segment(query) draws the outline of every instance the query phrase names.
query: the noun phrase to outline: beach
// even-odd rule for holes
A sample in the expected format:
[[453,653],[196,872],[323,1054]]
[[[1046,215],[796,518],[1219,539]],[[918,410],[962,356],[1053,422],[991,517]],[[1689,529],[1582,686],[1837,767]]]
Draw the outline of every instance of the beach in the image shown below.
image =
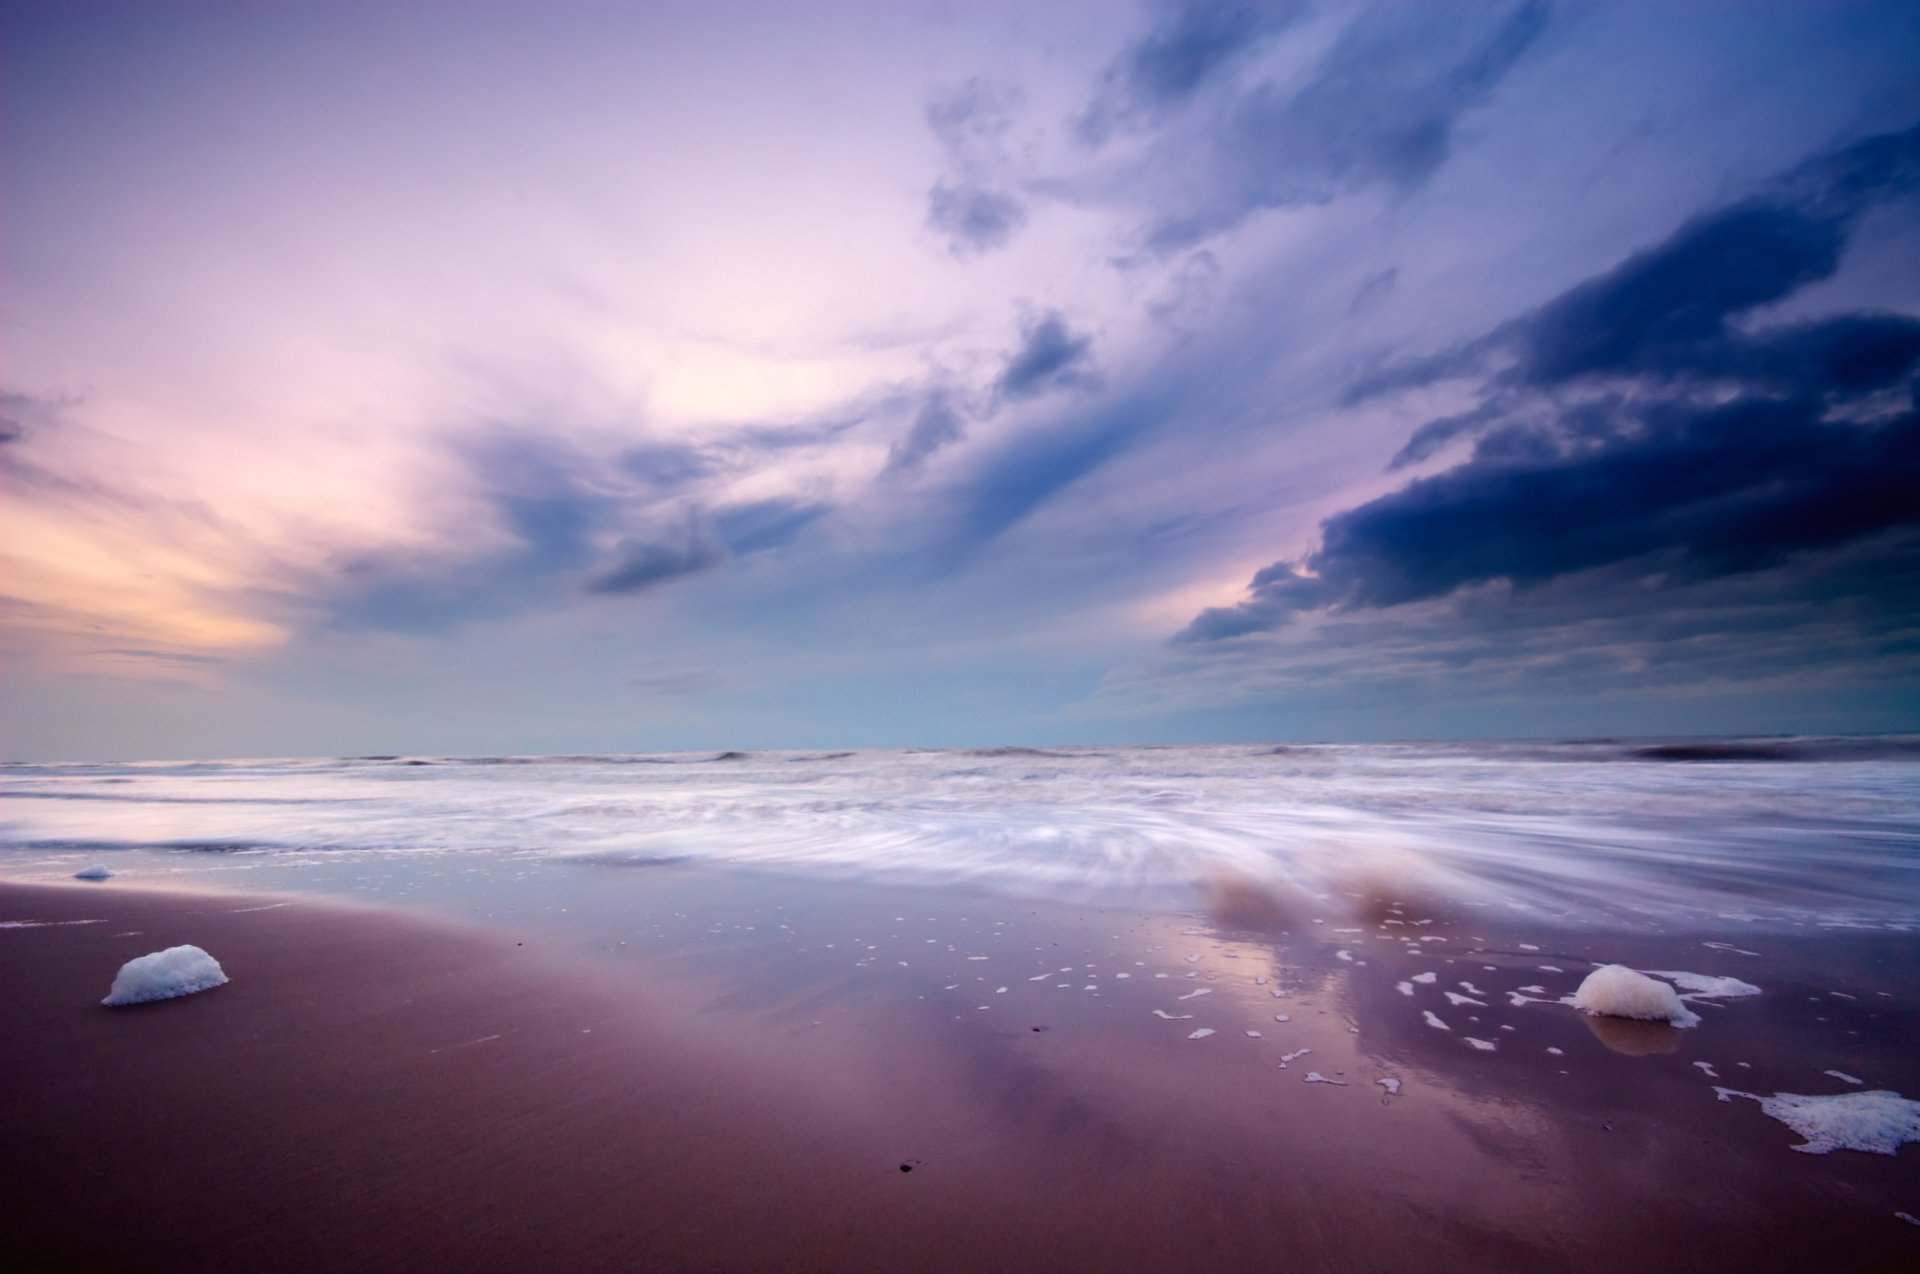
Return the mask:
[[[1678,940],[1724,963],[1759,960],[1682,940],[1569,935],[1551,951],[1403,906],[1356,927],[1227,907],[1220,916],[1019,903],[966,891],[800,883],[672,866],[568,876],[563,905],[482,925],[418,907],[355,904],[299,894],[71,883],[0,886],[0,1055],[5,1242],[34,1268],[213,1269],[1171,1269],[1203,1261],[1323,1270],[1910,1268],[1920,1248],[1913,1152],[1794,1154],[1798,1136],[1745,1099],[1722,1103],[1698,1064],[1757,1094],[1819,1076],[1815,1031],[1838,1034],[1869,1086],[1918,1092],[1911,951],[1904,938],[1812,938],[1770,951],[1767,994],[1705,1005],[1696,1031],[1632,1024],[1611,1039],[1565,1005],[1497,999],[1556,960],[1670,957]],[[220,959],[230,983],[179,1000],[109,1010],[98,1003],[123,960],[189,941]],[[1400,991],[1419,965],[1437,978]]]

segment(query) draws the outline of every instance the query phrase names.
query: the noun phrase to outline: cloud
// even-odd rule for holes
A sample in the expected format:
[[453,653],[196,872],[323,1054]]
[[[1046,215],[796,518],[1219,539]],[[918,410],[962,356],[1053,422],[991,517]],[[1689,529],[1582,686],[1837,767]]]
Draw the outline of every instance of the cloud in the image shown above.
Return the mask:
[[962,490],[959,510],[960,554],[1001,534],[1065,488],[1107,463],[1172,417],[1177,393],[1171,386],[1133,392],[1038,429],[1021,433],[993,453]]
[[1539,37],[1548,22],[1548,7],[1539,0],[1524,1],[1467,13],[1456,6],[1375,6],[1351,20],[1300,85],[1264,79],[1240,89],[1203,128],[1166,130],[1152,153],[1152,165],[1182,177],[1148,228],[1148,244],[1162,253],[1188,246],[1230,229],[1260,210],[1321,202],[1376,186],[1404,192],[1425,182],[1447,159],[1459,118],[1484,102]]
[[928,394],[907,435],[894,444],[890,450],[886,468],[891,474],[917,468],[931,455],[960,438],[965,427],[950,392],[944,389],[936,389]]
[[602,459],[556,436],[513,430],[496,430],[454,444],[450,458],[473,490],[484,517],[469,538],[440,547],[359,555],[336,562],[332,575],[311,583],[309,590],[335,628],[427,633],[559,602],[571,594],[625,595],[716,565],[725,558],[725,545],[699,507],[673,497],[673,488],[709,471],[706,460],[682,448],[639,447]]
[[1277,562],[1256,575],[1243,603],[1200,613],[1175,641],[1203,645],[1280,627],[1307,610],[1368,611],[1445,597],[1494,582],[1524,588],[1603,568],[1632,583],[1612,600],[1639,613],[1660,608],[1674,592],[1728,576],[1780,569],[1784,584],[1812,598],[1824,558],[1851,545],[1879,545],[1878,569],[1856,568],[1849,577],[1863,596],[1876,596],[1913,572],[1920,513],[1920,415],[1911,378],[1920,357],[1920,322],[1906,315],[1862,311],[1754,328],[1735,321],[1835,274],[1862,210],[1920,188],[1920,129],[1868,139],[1801,167],[1757,197],[1692,220],[1663,242],[1458,351],[1374,377],[1365,392],[1475,374],[1481,378],[1481,402],[1418,429],[1395,464],[1418,463],[1469,437],[1473,448],[1459,464],[1324,520],[1318,547],[1297,562]]
[[927,222],[930,227],[945,237],[951,253],[957,257],[977,256],[1007,245],[1027,219],[1024,206],[1011,194],[970,182],[951,183],[942,178],[929,190]]
[[55,429],[61,424],[67,412],[81,403],[79,396],[43,396],[8,390],[0,390],[0,447],[11,448],[11,444],[20,443],[35,434]]
[[976,77],[951,90],[936,95],[926,104],[926,122],[943,149],[948,171],[928,191],[927,225],[944,239],[952,256],[963,258],[977,256],[1005,246],[1024,225],[1027,213],[1021,200],[1004,187],[1001,177],[1009,163],[1006,139],[1023,96],[1015,85]]
[[750,554],[784,546],[804,529],[829,511],[829,505],[789,499],[773,499],[734,506],[715,513],[713,520],[716,531],[729,550],[739,554]]
[[1402,194],[1424,184],[1448,158],[1458,121],[1488,99],[1546,29],[1547,0],[1512,0],[1474,7],[1378,4],[1345,16],[1330,44],[1299,71],[1300,58],[1266,57],[1313,9],[1295,0],[1167,0],[1152,6],[1146,31],[1124,47],[1098,78],[1062,146],[1044,129],[1014,139],[1022,92],[1002,82],[977,77],[930,99],[924,114],[942,153],[942,171],[927,192],[927,223],[954,257],[971,258],[1005,247],[1019,235],[1039,199],[1122,208],[1136,221],[1118,265],[1166,257],[1226,233],[1260,210],[1319,203],[1378,187]]
[[1603,568],[1521,589],[1495,582],[1391,609],[1319,612],[1281,631],[1251,631],[1231,641],[1178,643],[1150,661],[1110,675],[1085,709],[1102,717],[1248,711],[1250,722],[1284,720],[1291,733],[1412,737],[1430,730],[1492,729],[1506,734],[1628,731],[1779,730],[1790,719],[1816,731],[1864,717],[1890,729],[1905,728],[1891,687],[1920,675],[1919,557],[1910,541],[1859,543],[1823,556],[1815,570],[1803,562],[1705,581],[1660,594],[1658,605],[1622,605],[1645,586],[1632,568]]
[[1028,319],[1022,326],[1020,345],[1010,354],[994,386],[997,397],[1014,401],[1031,398],[1054,389],[1091,387],[1098,383],[1091,366],[1091,338],[1073,331],[1059,312],[1049,311]]
[[590,593],[622,595],[635,593],[662,583],[716,566],[725,560],[725,545],[708,521],[691,512],[684,519],[658,528],[648,536],[626,536],[615,551],[613,565],[589,581],[585,587]]
[[675,489],[711,476],[720,468],[717,458],[700,448],[678,444],[644,444],[627,449],[619,455],[618,462],[626,473],[657,488]]
[[720,671],[709,667],[679,664],[670,660],[655,660],[625,679],[626,686],[659,697],[689,697],[710,694],[730,688],[734,683],[732,678]]
[[1297,3],[1263,3],[1252,0],[1171,0],[1153,6],[1153,22],[1147,32],[1124,50],[1104,73],[1093,102],[1079,121],[1078,134],[1087,145],[1101,146],[1115,129],[1163,115],[1185,105],[1210,80],[1216,79],[1267,40],[1298,21],[1307,7]]

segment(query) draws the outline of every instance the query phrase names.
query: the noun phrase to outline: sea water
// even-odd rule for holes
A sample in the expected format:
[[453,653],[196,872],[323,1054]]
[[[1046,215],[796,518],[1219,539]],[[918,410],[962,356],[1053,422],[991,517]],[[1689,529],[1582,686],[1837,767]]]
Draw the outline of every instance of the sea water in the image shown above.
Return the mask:
[[681,864],[883,884],[961,886],[1011,898],[1182,911],[1224,887],[1335,908],[1361,900],[1421,897],[1547,925],[1913,929],[1920,926],[1920,737],[1624,742],[1620,741],[646,754],[530,757],[392,757],[0,766],[0,871],[69,874],[96,862],[141,873],[406,862],[545,861],[639,867]]

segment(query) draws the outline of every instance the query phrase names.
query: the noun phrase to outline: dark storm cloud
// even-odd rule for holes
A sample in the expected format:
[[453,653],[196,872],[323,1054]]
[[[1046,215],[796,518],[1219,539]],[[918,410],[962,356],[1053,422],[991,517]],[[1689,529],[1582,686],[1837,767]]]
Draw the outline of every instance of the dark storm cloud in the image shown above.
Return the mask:
[[1863,212],[1920,188],[1920,128],[1869,137],[1799,167],[1754,197],[1698,217],[1658,244],[1481,339],[1428,358],[1386,367],[1354,383],[1348,400],[1485,372],[1498,359],[1507,361],[1495,384],[1538,390],[1608,375],[1659,378],[1742,377],[1786,385],[1808,377],[1862,390],[1897,379],[1910,362],[1912,320],[1905,316],[1864,314],[1748,335],[1734,321],[1833,275]]
[[1835,273],[1861,211],[1920,187],[1920,129],[1868,139],[1798,169],[1761,196],[1693,220],[1665,241],[1461,350],[1377,377],[1367,391],[1478,372],[1484,379],[1480,404],[1417,430],[1395,463],[1421,462],[1465,437],[1475,441],[1463,462],[1324,521],[1319,547],[1299,563],[1279,562],[1257,574],[1243,604],[1202,612],[1177,640],[1213,642],[1283,625],[1302,610],[1383,608],[1436,598],[1491,581],[1526,588],[1579,572],[1634,564],[1618,603],[1645,609],[1663,604],[1662,595],[1708,580],[1779,568],[1809,588],[1822,555],[1855,543],[1889,545],[1881,573],[1855,571],[1857,585],[1871,595],[1913,573],[1914,527],[1920,524],[1920,426],[1911,378],[1920,356],[1920,322],[1900,313],[1850,313],[1753,329],[1735,321]]
[[1091,338],[1073,331],[1058,311],[1050,311],[1023,322],[1020,344],[1010,355],[995,383],[995,393],[1006,400],[1022,400],[1057,388],[1090,387],[1096,383],[1091,366]]
[[1250,0],[1173,0],[1152,6],[1152,24],[1144,36],[1129,46],[1104,73],[1094,102],[1081,119],[1078,131],[1083,141],[1098,146],[1117,128],[1134,119],[1150,118],[1185,105],[1208,80],[1217,77],[1258,46],[1296,21],[1306,7],[1296,3],[1254,2]]
[[1564,730],[1567,710],[1603,712],[1587,729],[1614,729],[1604,714],[1618,709],[1620,726],[1645,730],[1649,710],[1698,731],[1703,710],[1732,730],[1761,728],[1783,703],[1808,704],[1816,714],[1833,711],[1844,694],[1888,728],[1902,728],[1897,699],[1884,691],[1920,672],[1920,535],[1854,544],[1821,557],[1818,571],[1790,562],[1769,570],[1721,577],[1662,594],[1658,606],[1626,606],[1620,600],[1644,586],[1631,567],[1604,568],[1518,591],[1502,583],[1473,587],[1443,599],[1386,610],[1334,611],[1283,632],[1247,632],[1232,641],[1178,643],[1158,663],[1112,679],[1101,695],[1110,705],[1163,711],[1283,704],[1290,720],[1322,718],[1328,729],[1357,711],[1382,713],[1382,727],[1406,732],[1425,708],[1446,704],[1445,715],[1486,713],[1481,729],[1549,733]]

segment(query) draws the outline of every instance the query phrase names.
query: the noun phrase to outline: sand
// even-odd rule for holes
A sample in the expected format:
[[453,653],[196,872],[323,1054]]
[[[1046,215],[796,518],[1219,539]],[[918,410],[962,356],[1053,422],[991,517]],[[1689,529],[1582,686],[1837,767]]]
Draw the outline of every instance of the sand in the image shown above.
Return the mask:
[[[473,928],[413,914],[297,899],[140,891],[113,884],[0,886],[0,920],[100,921],[0,930],[0,1243],[17,1269],[1158,1270],[1193,1267],[1359,1270],[1913,1268],[1920,1232],[1892,1216],[1913,1201],[1915,1147],[1896,1157],[1789,1154],[1793,1134],[1751,1108],[1715,1104],[1707,1082],[1643,1084],[1646,1065],[1686,1072],[1685,1060],[1602,1049],[1569,1011],[1559,1038],[1580,1064],[1511,1042],[1482,1057],[1412,1018],[1404,1036],[1362,1040],[1338,1006],[1241,943],[1195,969],[1201,939],[1174,937],[1160,971],[1134,968],[1122,1001],[1107,968],[1030,982],[1010,953],[1078,941],[1074,918],[1038,915],[976,966],[982,988],[889,990],[837,944],[819,963],[771,957],[758,938],[699,961],[649,951],[617,963],[551,947],[550,930]],[[215,955],[232,981],[205,995],[111,1010],[98,1002],[124,960],[189,941]],[[842,917],[863,928],[895,899],[847,892]],[[1261,1007],[1264,1038],[1248,1038],[1227,1015],[1241,992]],[[1147,1007],[1178,1004],[1214,1017],[1162,1022]],[[1269,993],[1284,984],[1290,1021],[1276,1025]],[[1218,992],[1181,1004],[1190,972]],[[1312,1051],[1284,1072],[1267,1053]]]

